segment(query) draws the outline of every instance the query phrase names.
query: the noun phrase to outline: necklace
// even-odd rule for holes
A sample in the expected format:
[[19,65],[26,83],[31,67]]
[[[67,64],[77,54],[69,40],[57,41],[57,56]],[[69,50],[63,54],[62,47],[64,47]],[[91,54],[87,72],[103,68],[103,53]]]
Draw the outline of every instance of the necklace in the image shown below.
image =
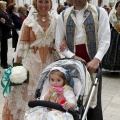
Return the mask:
[[42,17],[42,22],[45,22],[46,20],[46,18],[44,17]]

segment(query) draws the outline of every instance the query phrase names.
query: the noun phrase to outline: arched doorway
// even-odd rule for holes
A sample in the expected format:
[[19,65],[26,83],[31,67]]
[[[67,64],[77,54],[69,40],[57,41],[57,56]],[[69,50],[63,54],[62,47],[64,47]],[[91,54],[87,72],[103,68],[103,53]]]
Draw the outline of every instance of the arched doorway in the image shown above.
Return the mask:
[[[15,1],[13,0],[2,0],[8,2],[7,3],[7,4],[12,3]],[[1,0],[0,0],[0,1],[1,1]]]

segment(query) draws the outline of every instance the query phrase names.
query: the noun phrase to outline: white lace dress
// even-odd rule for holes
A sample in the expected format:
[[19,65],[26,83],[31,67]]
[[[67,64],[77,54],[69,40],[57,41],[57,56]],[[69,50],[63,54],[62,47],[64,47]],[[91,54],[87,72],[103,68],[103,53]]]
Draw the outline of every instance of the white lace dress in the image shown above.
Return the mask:
[[[23,64],[23,65],[29,72],[29,82],[19,86],[15,86],[12,91],[8,96],[5,103],[3,111],[3,120],[23,120],[24,118],[25,111],[26,111],[28,107],[27,108],[28,101],[35,99],[34,96],[36,88],[40,74],[47,65],[48,67],[48,65],[56,60],[56,56],[55,56],[54,52],[49,52],[49,49],[53,44],[55,36],[56,20],[56,18],[55,17],[51,15],[50,17],[51,21],[50,20],[50,25],[46,32],[43,31],[42,27],[38,24],[37,19],[37,14],[33,14],[30,18],[25,20],[24,22],[21,30],[21,34],[22,38],[20,38],[19,45],[17,46],[18,48],[17,56],[22,57],[24,61]],[[36,39],[32,42],[28,41],[30,40],[24,41],[24,39],[31,37],[27,35],[28,33],[24,30],[26,25],[30,30],[31,30],[35,36]],[[46,53],[44,53],[45,50],[43,49],[43,53],[40,52],[40,49],[34,50],[33,47],[37,48],[46,47],[48,48]],[[41,53],[42,55],[46,54],[46,58],[43,63],[41,57]],[[23,33],[24,35],[24,36],[22,35]]]

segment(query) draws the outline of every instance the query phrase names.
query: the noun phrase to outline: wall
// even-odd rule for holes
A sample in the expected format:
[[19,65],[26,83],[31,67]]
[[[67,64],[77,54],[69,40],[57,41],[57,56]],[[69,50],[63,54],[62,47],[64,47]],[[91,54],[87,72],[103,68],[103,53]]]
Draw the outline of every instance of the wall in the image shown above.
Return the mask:
[[14,0],[17,6],[23,6],[26,2],[28,5],[32,4],[32,0]]
[[98,4],[98,0],[90,0],[90,3],[97,6]]
[[[32,4],[32,0],[14,0],[18,7],[19,6],[24,5],[26,3],[30,4],[28,5]],[[109,6],[109,2],[113,1],[116,2],[118,0],[102,0],[102,6],[105,5]],[[91,4],[96,5],[98,5],[98,0],[89,0]],[[58,0],[52,0],[53,2],[53,7],[55,7],[56,8],[58,4],[57,5],[58,1]],[[65,1],[67,0],[65,0],[59,0],[62,5],[64,2]]]
[[102,5],[102,6],[107,5],[108,7],[110,2],[113,3],[114,3],[118,0],[103,0]]
[[[17,6],[20,6],[25,4],[26,3],[30,4],[28,5],[32,4],[32,0],[14,0]],[[98,0],[90,0],[90,3],[96,5],[98,5]],[[58,0],[52,0],[54,8],[55,6],[56,8],[56,6],[58,2]],[[66,0],[59,0],[62,5]],[[105,0],[103,1],[108,1],[106,0]]]
[[102,6],[106,5],[109,6],[109,4],[110,0],[103,0],[102,5]]

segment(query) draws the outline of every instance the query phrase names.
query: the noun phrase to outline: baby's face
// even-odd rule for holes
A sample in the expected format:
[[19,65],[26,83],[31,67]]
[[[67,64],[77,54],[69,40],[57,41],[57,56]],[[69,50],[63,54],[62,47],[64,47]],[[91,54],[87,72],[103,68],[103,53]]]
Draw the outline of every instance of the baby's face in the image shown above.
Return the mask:
[[62,87],[64,83],[64,80],[56,74],[51,74],[50,77],[50,85],[53,86]]

